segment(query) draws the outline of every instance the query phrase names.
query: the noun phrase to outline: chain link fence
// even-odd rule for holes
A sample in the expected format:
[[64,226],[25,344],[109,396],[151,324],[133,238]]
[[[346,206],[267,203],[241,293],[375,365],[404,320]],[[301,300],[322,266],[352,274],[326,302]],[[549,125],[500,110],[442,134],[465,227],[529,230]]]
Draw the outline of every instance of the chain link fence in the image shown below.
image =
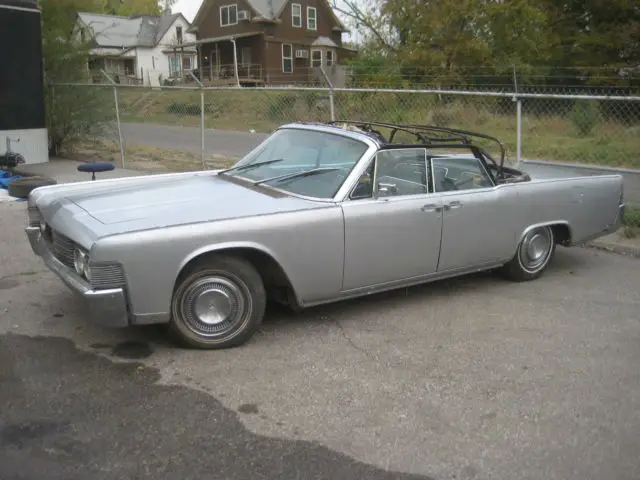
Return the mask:
[[463,91],[310,87],[289,86],[244,88],[231,87],[203,88],[197,85],[152,88],[120,85],[65,84],[54,86],[56,111],[65,112],[76,143],[75,154],[117,161],[128,168],[159,169],[178,171],[227,166],[243,156],[267,134],[284,123],[296,121],[319,122],[344,119],[434,125],[482,132],[499,138],[505,144],[509,164],[521,159],[598,165],[602,167],[640,168],[640,97],[627,97]]

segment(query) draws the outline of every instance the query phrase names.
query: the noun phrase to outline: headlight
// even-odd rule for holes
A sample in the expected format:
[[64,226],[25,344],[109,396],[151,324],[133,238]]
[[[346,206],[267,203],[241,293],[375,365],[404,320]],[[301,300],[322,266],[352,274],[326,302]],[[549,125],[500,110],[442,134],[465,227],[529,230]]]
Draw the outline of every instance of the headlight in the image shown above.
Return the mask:
[[84,269],[83,271],[84,275],[87,280],[87,281],[91,282],[92,278],[91,277],[91,269],[87,256],[87,260],[85,263]]
[[74,267],[76,271],[79,275],[84,276],[86,271],[88,267],[89,260],[88,253],[82,249],[76,248],[74,251]]

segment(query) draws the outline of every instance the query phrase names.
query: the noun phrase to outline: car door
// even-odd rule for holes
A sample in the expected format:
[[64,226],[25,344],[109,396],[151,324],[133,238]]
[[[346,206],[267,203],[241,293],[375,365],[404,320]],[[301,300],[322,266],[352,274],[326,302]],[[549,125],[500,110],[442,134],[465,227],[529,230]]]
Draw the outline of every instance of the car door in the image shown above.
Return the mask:
[[354,190],[349,200],[342,204],[345,226],[345,239],[343,292],[431,274],[437,271],[442,221],[440,194],[428,193],[426,152],[424,148],[401,148],[380,151]]
[[439,272],[466,268],[502,260],[511,253],[516,242],[515,235],[517,222],[511,217],[513,212],[517,194],[516,189],[508,185],[496,187],[481,161],[474,157],[430,157],[433,178],[434,192],[442,194],[443,217],[442,232],[442,243],[438,268]]

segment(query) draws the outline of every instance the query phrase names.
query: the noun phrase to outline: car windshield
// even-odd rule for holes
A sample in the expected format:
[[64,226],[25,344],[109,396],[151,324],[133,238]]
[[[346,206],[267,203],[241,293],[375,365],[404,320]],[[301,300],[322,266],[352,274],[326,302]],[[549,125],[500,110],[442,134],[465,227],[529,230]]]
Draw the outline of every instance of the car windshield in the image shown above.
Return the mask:
[[332,198],[342,185],[353,168],[368,148],[366,143],[340,135],[325,132],[301,129],[286,128],[277,131],[273,134],[254,151],[223,174],[243,177],[255,183],[270,186],[293,193],[318,198]]

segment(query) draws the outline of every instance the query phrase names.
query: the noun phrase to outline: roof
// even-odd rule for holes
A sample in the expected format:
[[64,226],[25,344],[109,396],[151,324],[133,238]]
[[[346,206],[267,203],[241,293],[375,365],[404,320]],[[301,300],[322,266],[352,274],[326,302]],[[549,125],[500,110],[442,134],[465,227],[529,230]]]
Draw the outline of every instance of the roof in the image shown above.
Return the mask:
[[328,37],[324,36],[320,36],[313,41],[312,46],[319,46],[334,47],[338,47],[338,46],[333,40]]
[[[258,14],[257,16],[261,19],[276,21],[281,15],[286,6],[290,0],[246,0],[250,7]],[[212,4],[216,3],[216,0],[202,0],[202,2],[193,21],[193,24],[198,24],[205,10],[209,8]],[[347,31],[346,27],[336,15],[333,9],[327,0],[321,0],[325,3],[338,27],[343,30]]]
[[214,37],[201,38],[195,41],[190,42],[186,42],[181,46],[186,47],[190,47],[203,44],[210,43],[214,43],[224,41],[230,41],[239,38],[243,38],[260,35],[264,35],[264,32],[258,31],[253,31],[251,32],[245,32]]
[[143,15],[128,17],[83,12],[78,14],[79,19],[92,30],[95,36],[95,42],[98,46],[107,47],[122,47],[126,48],[137,47],[152,47],[156,46],[176,20],[183,15],[179,13],[160,16]]

